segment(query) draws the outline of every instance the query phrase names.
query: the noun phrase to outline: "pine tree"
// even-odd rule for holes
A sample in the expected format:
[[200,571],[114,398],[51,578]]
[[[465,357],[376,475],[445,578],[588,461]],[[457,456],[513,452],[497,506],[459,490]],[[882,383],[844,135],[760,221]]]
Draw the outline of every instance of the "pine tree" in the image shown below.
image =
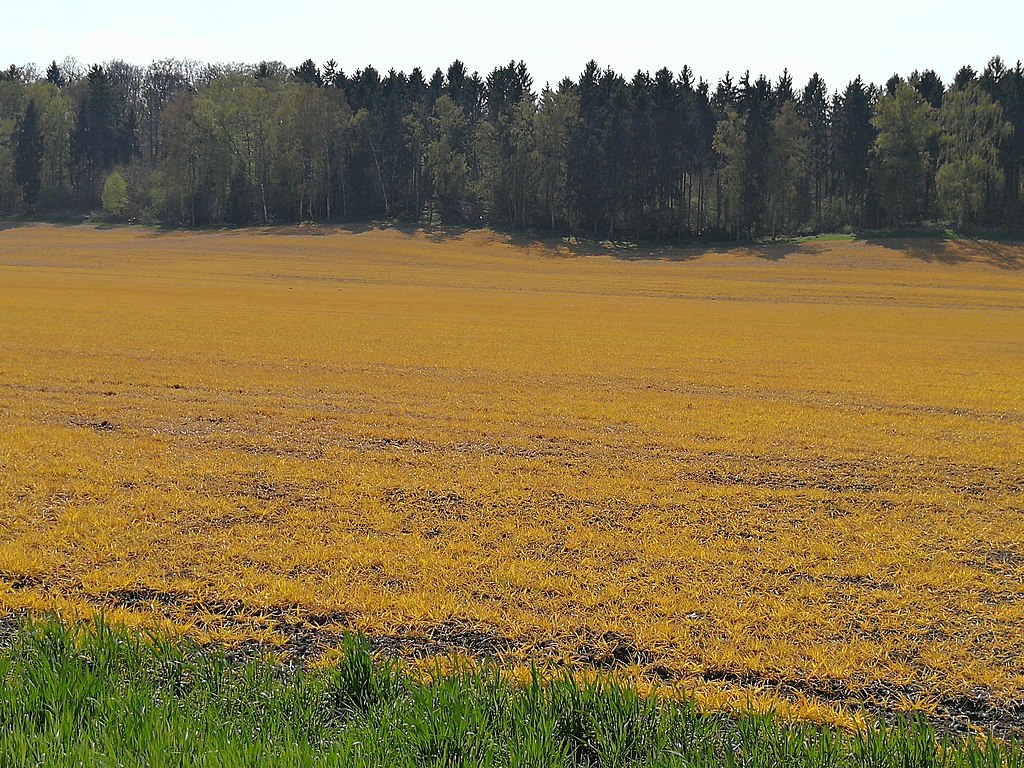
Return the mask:
[[945,91],[944,83],[934,71],[929,69],[919,73],[915,71],[910,77],[909,82],[921,95],[930,105],[934,109],[940,109]]
[[834,101],[832,126],[833,132],[832,143],[839,186],[846,197],[849,208],[847,212],[848,220],[855,225],[863,224],[866,217],[869,188],[869,172],[871,153],[875,137],[875,130],[871,122],[873,114],[873,94],[864,84],[861,78],[857,76]]
[[15,150],[15,181],[22,189],[23,198],[29,211],[33,211],[38,198],[41,186],[41,173],[44,144],[44,138],[40,128],[35,101],[30,99],[17,131]]
[[748,236],[761,229],[766,217],[766,206],[771,174],[770,165],[773,137],[774,101],[771,84],[763,75],[751,84],[748,72],[740,81],[740,104],[743,116],[746,136],[743,180],[740,196],[740,206],[743,213],[744,234]]
[[306,59],[298,68],[294,69],[292,74],[295,79],[303,83],[313,85],[319,87],[324,84],[324,80],[318,67],[312,59]]
[[659,235],[670,234],[681,221],[682,216],[677,213],[676,208],[687,209],[683,199],[684,195],[681,185],[685,187],[685,176],[684,147],[693,142],[686,140],[693,129],[691,118],[684,100],[684,86],[676,80],[666,67],[656,73],[651,86],[652,134],[651,148],[653,156],[651,174],[654,214],[657,219],[655,223]]
[[54,59],[46,70],[46,80],[57,87],[62,88],[66,86],[67,82],[56,61]]
[[807,124],[807,159],[808,189],[812,197],[815,230],[821,232],[823,227],[823,203],[828,192],[829,150],[829,129],[828,96],[825,82],[816,72],[804,88],[798,110]]
[[118,146],[118,118],[115,92],[104,69],[95,64],[86,77],[85,90],[79,106],[78,118],[71,142],[72,180],[74,186],[83,196],[85,202],[90,205],[98,202],[101,181],[116,162]]
[[568,191],[573,217],[583,229],[596,237],[602,222],[603,151],[599,84],[601,73],[595,60],[590,60],[580,76],[576,89],[578,97],[578,113],[569,130]]
[[971,83],[977,81],[977,72],[971,67],[965,64],[957,73],[954,79],[953,89],[958,90],[963,90]]

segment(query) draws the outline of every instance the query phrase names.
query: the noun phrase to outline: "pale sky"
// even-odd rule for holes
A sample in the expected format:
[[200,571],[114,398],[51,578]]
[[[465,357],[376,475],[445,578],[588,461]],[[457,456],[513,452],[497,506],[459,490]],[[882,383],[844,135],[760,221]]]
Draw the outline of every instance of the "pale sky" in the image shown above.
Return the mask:
[[42,0],[37,3],[5,3],[0,30],[0,65],[35,63],[41,67],[71,55],[85,65],[117,58],[143,65],[160,58],[189,58],[207,62],[254,62],[277,59],[292,67],[311,57],[320,64],[333,57],[347,73],[372,63],[378,70],[423,68],[426,75],[458,58],[482,74],[513,59],[526,61],[538,89],[567,75],[576,78],[591,57],[629,77],[639,69],[654,71],[665,66],[677,73],[685,64],[713,84],[729,69],[737,79],[745,70],[775,78],[787,67],[799,89],[816,70],[825,78],[830,91],[840,89],[857,74],[881,85],[891,74],[933,68],[947,84],[964,63],[980,71],[991,57],[998,54],[1011,65],[1024,57],[1024,3],[1019,0],[982,0],[978,2],[871,0],[844,4],[810,0],[667,2],[602,3],[529,0],[493,4],[437,0],[340,3],[315,0],[292,2],[182,0],[172,3],[114,0]]

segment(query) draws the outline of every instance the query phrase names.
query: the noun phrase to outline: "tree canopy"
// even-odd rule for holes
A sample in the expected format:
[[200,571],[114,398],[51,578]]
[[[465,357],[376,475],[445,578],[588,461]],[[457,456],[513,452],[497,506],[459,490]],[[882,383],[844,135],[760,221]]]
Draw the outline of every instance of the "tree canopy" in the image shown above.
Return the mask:
[[981,73],[964,66],[948,86],[930,69],[894,76],[881,87],[856,79],[833,90],[816,74],[801,88],[786,71],[775,80],[747,73],[708,84],[687,67],[624,75],[591,60],[577,77],[538,89],[524,61],[512,61],[482,76],[456,60],[444,71],[381,72],[370,66],[346,74],[335,61],[212,66],[192,61],[160,60],[141,68],[117,59],[83,68],[70,60],[54,61],[43,71],[14,65],[0,72],[0,215],[61,213],[105,208],[132,219],[190,226],[265,224],[296,221],[394,220],[475,224],[595,237],[658,240],[761,237],[944,221],[961,225],[1012,228],[1024,226],[1024,68],[994,58]]

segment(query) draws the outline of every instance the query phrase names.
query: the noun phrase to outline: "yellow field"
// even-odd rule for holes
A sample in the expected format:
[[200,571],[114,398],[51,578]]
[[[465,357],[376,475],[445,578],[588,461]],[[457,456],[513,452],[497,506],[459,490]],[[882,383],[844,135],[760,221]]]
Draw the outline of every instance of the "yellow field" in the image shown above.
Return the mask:
[[443,238],[392,231],[356,233],[301,230],[166,234],[146,230],[29,226],[0,232],[0,610],[55,609],[73,617],[103,608],[123,622],[160,620],[204,638],[285,642],[357,628],[403,648],[499,653],[509,665],[539,659],[621,670],[642,685],[681,684],[714,707],[752,700],[835,721],[860,698],[882,709],[921,709],[943,717],[1012,718],[1024,685],[1024,248],[976,242],[819,242],[743,250],[583,253],[567,245],[517,245],[485,231]]

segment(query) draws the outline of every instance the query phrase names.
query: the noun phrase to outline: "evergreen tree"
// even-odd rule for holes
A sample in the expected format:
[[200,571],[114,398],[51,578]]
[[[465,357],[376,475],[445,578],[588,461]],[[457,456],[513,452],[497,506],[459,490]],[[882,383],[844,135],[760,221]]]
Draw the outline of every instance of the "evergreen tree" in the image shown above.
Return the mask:
[[822,231],[824,225],[823,216],[823,206],[828,190],[829,152],[829,130],[828,97],[825,81],[815,72],[803,90],[798,110],[806,123],[807,151],[806,171],[808,179],[807,185],[813,210],[814,227],[815,231]]
[[648,215],[654,218],[655,235],[662,236],[675,232],[685,216],[684,189],[686,168],[687,148],[692,150],[693,140],[688,141],[693,130],[692,121],[687,102],[692,85],[678,82],[667,68],[662,68],[655,75],[650,85],[650,149],[651,153],[650,182],[651,210]]
[[573,219],[586,231],[596,237],[602,224],[603,166],[605,147],[599,88],[601,73],[596,62],[592,59],[585,67],[577,85],[578,111],[569,132],[568,193]]
[[429,120],[435,101],[431,96],[430,86],[425,80],[421,69],[416,67],[409,76],[405,106],[406,113],[403,120],[405,142],[409,158],[409,171],[406,192],[408,211],[418,217],[422,215],[427,194],[426,153],[429,129]]
[[945,89],[942,81],[934,71],[929,69],[919,73],[915,71],[910,77],[909,82],[928,103],[934,109],[939,109],[942,103]]
[[[684,165],[697,181],[695,218],[690,219],[690,206],[686,207],[686,223],[688,232],[706,233],[709,223],[708,210],[709,188],[709,177],[715,166],[713,143],[716,127],[716,115],[712,104],[709,84],[701,79],[696,88],[692,87],[690,82],[685,76],[682,80],[684,105],[690,116],[690,143],[684,146]],[[690,195],[685,200],[689,204]]]
[[67,81],[60,69],[55,60],[53,60],[47,69],[46,74],[46,80],[58,88],[63,88],[67,85]]
[[270,62],[266,61],[262,61],[254,68],[253,77],[258,80],[262,80],[271,79],[274,75],[274,71]]
[[446,82],[444,74],[440,68],[436,68],[428,83],[429,99],[431,104],[435,103],[445,90],[446,86]]
[[771,182],[771,159],[773,136],[774,102],[771,84],[763,75],[751,83],[747,72],[740,82],[740,106],[744,118],[745,142],[744,169],[742,182],[740,207],[743,215],[744,235],[749,236],[761,228],[766,217],[767,199]]
[[793,89],[793,81],[788,69],[784,69],[783,73],[780,77],[773,93],[776,111],[780,111],[785,104],[796,100],[796,96]]
[[642,238],[652,210],[652,198],[655,185],[655,169],[658,164],[656,151],[651,77],[646,73],[638,71],[628,86],[629,105],[626,113],[627,121],[622,134],[622,139],[626,150],[624,154],[624,176],[627,184],[626,219],[635,240]]
[[[513,61],[482,78],[458,60],[428,77],[422,70],[380,72],[369,66],[349,76],[331,59],[320,68],[309,58],[293,69],[273,60],[246,66],[164,60],[143,69],[117,60],[83,71],[71,58],[42,72],[12,65],[0,72],[0,210],[45,210],[98,205],[105,182],[116,168],[128,189],[131,209],[190,224],[343,218],[433,219],[439,209],[446,221],[484,222],[493,226],[563,228],[596,237],[681,238],[688,235],[745,237],[919,220],[940,212],[964,225],[1024,225],[1024,68],[993,58],[980,74],[963,66],[947,89],[933,69],[892,76],[881,90],[858,79],[831,97],[817,74],[798,92],[787,69],[776,79],[726,76],[713,87],[685,67],[676,76],[667,68],[626,79],[590,61],[577,81],[567,79],[536,97],[526,63]],[[994,107],[1002,117],[997,130],[988,122]]]
[[313,85],[319,87],[324,84],[324,80],[318,67],[312,59],[306,59],[300,66],[293,70],[292,74],[293,78],[303,83]]
[[977,74],[973,68],[965,65],[957,73],[954,79],[953,89],[958,90],[963,90],[971,83],[977,81]]
[[980,85],[1002,109],[1004,117],[1010,126],[1010,135],[1001,143],[1000,160],[1005,186],[1004,190],[1005,220],[1024,226],[1024,66],[1019,62],[1010,70],[999,57],[995,57],[989,63],[979,79]]
[[848,221],[855,225],[862,225],[866,219],[869,190],[869,171],[876,132],[871,121],[873,114],[873,94],[858,77],[849,83],[842,95],[838,95],[834,100],[832,112],[832,147],[834,155],[838,189],[845,197],[848,209]]
[[532,80],[524,62],[510,62],[507,66],[497,68],[490,73],[484,82],[487,119],[478,127],[476,135],[481,167],[482,196],[487,202],[490,218],[494,221],[516,227],[525,226],[531,198],[531,161],[533,114],[536,108],[534,95],[531,90]]
[[30,99],[18,128],[15,146],[15,181],[21,187],[24,201],[29,211],[34,211],[41,187],[41,175],[44,141],[39,122],[35,101]]
[[117,131],[118,118],[115,92],[104,69],[98,65],[94,65],[86,77],[84,94],[79,104],[78,117],[71,144],[72,182],[86,204],[91,205],[98,202],[100,184],[117,159]]

